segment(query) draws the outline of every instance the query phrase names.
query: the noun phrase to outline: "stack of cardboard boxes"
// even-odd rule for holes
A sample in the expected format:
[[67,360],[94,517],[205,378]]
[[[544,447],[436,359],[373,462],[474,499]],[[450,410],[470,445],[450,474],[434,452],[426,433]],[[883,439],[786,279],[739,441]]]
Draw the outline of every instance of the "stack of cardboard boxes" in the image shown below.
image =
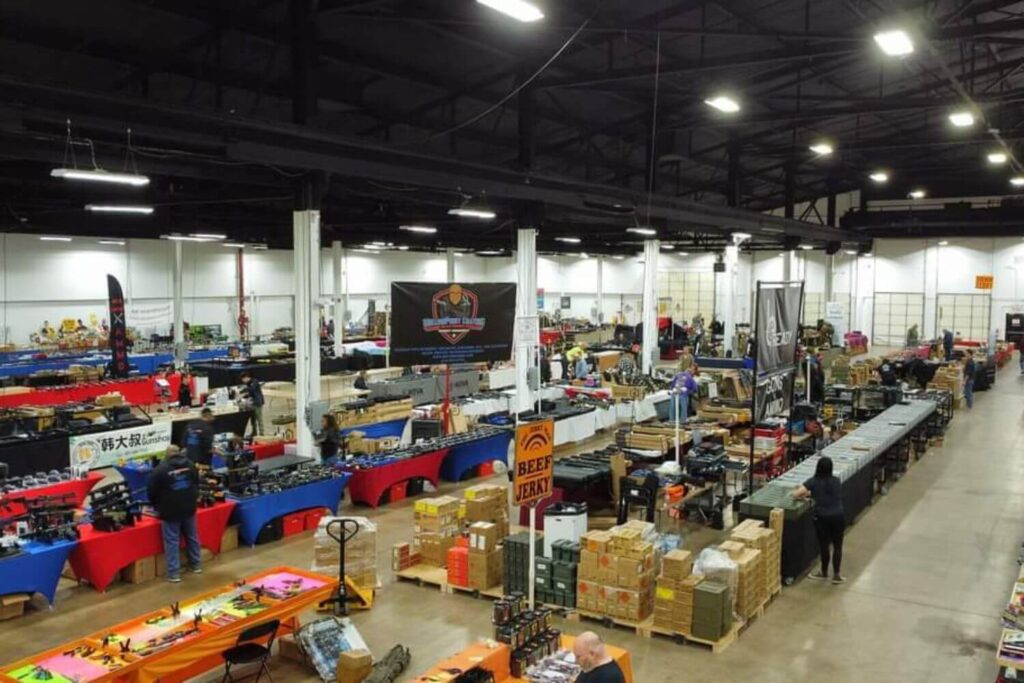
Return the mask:
[[439,567],[445,567],[447,563],[448,551],[456,545],[456,537],[460,535],[459,509],[460,503],[458,499],[450,496],[421,499],[416,502],[414,513],[414,550],[419,552],[424,564]]
[[[365,517],[353,517],[359,528],[355,536],[345,543],[345,574],[358,586],[371,589],[377,587],[377,526]],[[340,554],[338,542],[327,533],[328,526],[331,522],[346,518],[325,516],[320,519],[314,537],[314,560],[311,571],[337,577],[340,571]]]
[[730,540],[740,543],[748,548],[760,551],[762,560],[763,583],[766,589],[766,597],[772,595],[781,585],[781,547],[779,534],[771,529],[764,527],[764,523],[760,520],[748,519],[738,525],[733,529]]
[[509,535],[509,509],[507,488],[502,486],[490,484],[481,484],[469,487],[464,492],[465,498],[463,502],[464,510],[463,518],[468,525],[480,522],[494,523],[497,527],[498,539],[502,539]]
[[403,571],[421,563],[422,559],[419,552],[412,549],[412,545],[408,543],[397,543],[392,546],[392,570],[395,572]]
[[963,398],[964,375],[963,370],[963,366],[957,363],[940,366],[933,378],[928,384],[928,389],[935,389],[948,391],[952,393],[955,402]]
[[691,553],[680,549],[669,551],[662,559],[662,570],[657,579],[656,585],[654,615],[654,626],[659,629],[676,633],[691,634],[694,588],[702,581],[702,577],[693,575],[692,570],[693,563]]
[[728,541],[719,545],[721,550],[727,553],[737,566],[737,591],[735,603],[736,612],[741,618],[746,619],[752,616],[761,606],[767,598],[767,586],[763,569],[763,562],[761,551],[748,548],[741,543],[734,541]]
[[475,522],[469,526],[468,571],[468,587],[477,590],[483,590],[497,586],[502,583],[503,568],[503,552],[500,544],[502,537],[498,525],[492,522]]
[[447,572],[447,583],[455,586],[464,587],[468,587],[469,583],[469,548],[461,544],[449,549],[446,562]]
[[631,522],[605,531],[592,531],[582,535],[577,587],[577,607],[584,611],[626,620],[640,622],[652,614],[654,606],[654,579],[655,553],[653,544],[643,539],[647,536],[646,523]]
[[782,581],[781,558],[781,551],[785,518],[785,511],[780,508],[773,508],[769,514],[769,528],[773,533],[773,537],[769,540],[767,554],[769,595],[773,595],[781,590]]

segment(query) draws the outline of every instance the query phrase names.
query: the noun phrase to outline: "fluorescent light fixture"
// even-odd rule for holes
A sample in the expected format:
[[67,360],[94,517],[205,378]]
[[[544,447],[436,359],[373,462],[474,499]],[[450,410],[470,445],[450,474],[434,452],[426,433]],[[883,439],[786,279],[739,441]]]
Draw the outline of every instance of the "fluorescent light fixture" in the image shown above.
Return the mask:
[[223,243],[222,247],[232,248],[236,248],[240,249],[245,247],[245,243],[239,243],[231,242],[229,243]]
[[817,155],[820,156],[827,156],[832,154],[834,150],[833,146],[826,142],[819,142],[810,146],[809,149]]
[[785,257],[787,256],[787,252],[781,252],[777,255],[780,257]]
[[259,250],[264,251],[268,250],[268,246],[265,244],[254,244],[250,246],[254,250]]
[[869,174],[869,178],[874,182],[878,184],[883,184],[887,182],[889,178],[888,173],[884,171],[875,171]]
[[499,256],[504,253],[500,250],[484,250],[476,252],[480,255],[491,256]]
[[630,227],[626,231],[631,233],[638,234],[646,236],[652,236],[657,235],[657,230],[650,228],[634,227]]
[[418,233],[429,234],[433,234],[437,232],[437,228],[435,227],[418,225],[404,225],[399,228],[405,231]]
[[385,248],[383,245],[374,243],[364,245],[364,248],[373,251],[379,251]]
[[625,258],[625,256],[621,255],[614,255],[613,258],[617,260],[624,260]]
[[120,240],[99,240],[98,243],[103,245],[124,246],[127,242]]
[[752,235],[750,233],[740,232],[732,232],[732,236],[735,240],[739,240],[741,241],[751,239]]
[[486,210],[466,208],[455,208],[449,210],[447,214],[462,217],[484,219],[488,220],[496,218],[496,213],[492,211]]
[[587,259],[589,258],[589,254],[585,252],[582,252],[578,255],[583,259]]
[[577,244],[581,242],[581,238],[575,237],[563,236],[565,237],[555,237],[554,239],[561,242],[568,243]]
[[409,246],[407,245],[401,245],[396,248],[400,251],[407,251],[409,250]]
[[195,235],[188,236],[171,234],[172,235],[162,235],[160,239],[165,239],[173,241],[183,241],[203,243],[215,241],[217,240],[208,237]]
[[478,3],[484,5],[513,18],[519,21],[527,23],[538,21],[544,18],[543,12],[533,3],[526,0],[477,0]]
[[724,95],[718,95],[705,100],[706,104],[724,113],[735,113],[740,110],[740,106],[738,102],[730,96]]
[[690,254],[687,252],[683,252],[679,251],[681,252],[676,252],[676,255],[681,256],[687,256]]
[[946,240],[942,240],[938,242],[939,247],[940,246],[948,246],[949,244],[950,243]]
[[92,212],[117,213],[138,214],[147,215],[152,214],[154,210],[152,206],[130,205],[110,205],[88,204],[85,207],[86,210]]
[[875,33],[874,38],[875,42],[884,53],[890,56],[904,56],[913,52],[914,48],[913,42],[908,34],[905,31],[898,29]]
[[814,249],[813,245],[805,244],[800,244],[798,249],[805,250],[812,250]]
[[40,241],[66,242],[71,242],[73,238],[62,236],[39,236]]
[[665,250],[673,250],[675,249],[674,245],[670,244],[663,244],[662,243],[661,248]]
[[857,255],[857,251],[855,250],[850,250],[848,249],[843,251],[845,254],[853,256]]
[[360,253],[372,253],[368,250],[363,248],[356,248],[352,250],[352,251]]
[[1020,176],[1015,176],[1010,179],[1010,184],[1015,187],[1019,187],[1024,186],[1024,177]]
[[460,257],[460,258],[464,256],[464,253],[462,252],[453,252],[453,255],[456,257]]
[[77,180],[101,182],[134,186],[143,186],[148,185],[150,181],[146,175],[110,172],[98,169],[92,170],[61,168],[51,169],[50,177],[72,180]]
[[920,199],[925,198],[926,194],[925,190],[921,189],[916,189],[908,192],[908,198],[915,199]]
[[995,165],[1000,165],[1006,163],[1008,158],[1006,154],[1002,152],[992,152],[987,155],[987,159],[988,163]]
[[208,240],[223,240],[227,238],[227,236],[223,234],[201,233],[193,233],[192,237]]
[[972,113],[967,111],[958,111],[950,114],[948,117],[951,124],[956,127],[969,127],[974,125],[975,119]]

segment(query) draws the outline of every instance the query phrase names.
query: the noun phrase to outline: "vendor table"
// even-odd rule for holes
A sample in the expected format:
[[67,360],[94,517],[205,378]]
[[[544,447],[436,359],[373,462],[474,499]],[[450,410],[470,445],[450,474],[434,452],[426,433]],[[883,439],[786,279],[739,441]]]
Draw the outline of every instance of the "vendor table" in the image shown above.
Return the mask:
[[[69,680],[77,674],[84,680],[115,680],[119,683],[180,683],[223,666],[222,652],[234,646],[240,633],[254,625],[272,620],[281,620],[282,629],[278,635],[295,630],[297,616],[328,598],[337,587],[337,578],[288,567],[276,567],[244,579],[241,587],[235,584],[221,586],[206,593],[178,601],[182,612],[176,617],[168,607],[92,633],[85,637],[4,666],[0,678],[5,683],[44,680],[40,678],[27,678],[37,666],[55,675],[45,680]],[[302,580],[297,592],[276,599],[265,595],[260,600],[262,608],[238,610],[229,604],[232,596],[244,596],[251,601],[254,587],[259,586],[274,591],[281,591],[283,582]],[[119,640],[130,640],[134,661],[113,672],[105,671],[99,663],[104,654],[120,655]],[[152,638],[195,627],[198,631],[154,652],[147,652],[138,645]],[[99,650],[96,658],[89,661],[63,654],[81,648]],[[104,638],[113,634],[113,641],[104,646]],[[201,618],[197,627],[193,621],[198,613]]]
[[[0,407],[15,407],[25,405],[34,405],[38,406],[59,405],[71,402],[89,402],[101,395],[116,392],[122,394],[126,403],[134,405],[148,405],[162,400],[162,389],[157,385],[155,377],[148,376],[96,382],[88,382],[56,387],[41,388],[26,392],[0,395]],[[176,397],[180,383],[180,375],[170,374],[165,378],[170,386],[170,397]]]
[[347,435],[353,432],[361,432],[367,438],[375,439],[386,437],[392,437],[401,438],[409,418],[400,418],[400,419],[354,426],[342,428],[340,431],[342,435]]
[[68,434],[62,430],[56,430],[26,437],[15,436],[0,438],[0,462],[9,465],[9,476],[14,477],[29,475],[39,472],[65,468],[70,465],[70,452]]
[[[137,560],[163,553],[161,523],[157,518],[145,515],[136,525],[114,532],[103,532],[95,530],[91,524],[80,525],[80,541],[70,558],[71,565],[79,581],[87,582],[103,593],[120,571]],[[197,524],[201,545],[215,554],[219,553],[223,535],[235,505],[234,501],[227,501],[208,508],[200,508],[197,513]]]
[[34,541],[21,548],[23,552],[17,555],[0,559],[0,595],[6,595],[15,593],[42,594],[52,606],[64,564],[79,542],[62,540],[51,544]]
[[278,441],[263,443],[254,443],[248,447],[253,451],[256,460],[258,461],[278,456],[283,455],[285,451],[285,441]]
[[595,410],[589,410],[585,412],[560,419],[556,418],[554,425],[554,443],[556,447],[568,443],[577,443],[593,437],[596,432]]
[[508,448],[513,433],[509,430],[478,441],[458,445],[453,447],[443,462],[441,470],[441,475],[446,481],[460,482],[467,472],[482,464],[498,460],[507,463]]
[[352,475],[348,488],[352,501],[366,504],[372,507],[378,507],[383,493],[394,485],[408,480],[420,478],[428,480],[436,487],[439,483],[440,467],[451,449],[444,448],[434,451],[430,451],[417,456],[367,469],[349,469]]
[[[252,410],[221,412],[215,412],[213,427],[215,433],[232,433],[240,436],[244,435],[246,427],[252,414]],[[182,445],[184,440],[188,425],[193,419],[198,419],[199,415],[172,419],[171,439],[173,444]]]
[[271,493],[245,498],[231,498],[235,506],[231,520],[239,525],[239,539],[246,545],[253,546],[262,527],[272,520],[296,511],[314,508],[328,508],[334,515],[343,497],[345,486],[351,476],[346,473],[341,476],[300,486],[275,493]]
[[90,472],[86,478],[79,478],[35,488],[12,492],[6,495],[10,502],[9,507],[5,509],[7,514],[15,516],[23,512],[24,506],[19,503],[15,503],[12,499],[24,498],[28,500],[49,496],[57,496],[72,495],[71,504],[75,507],[82,507],[85,500],[89,493],[97,484],[103,480],[104,476],[96,472]]
[[[234,361],[217,359],[191,365],[192,370],[204,373],[208,376],[210,390],[241,384],[240,378],[243,371],[247,371],[261,383],[279,381],[295,382],[295,360],[290,359],[262,362],[257,360],[245,361]],[[352,369],[363,369],[350,367],[358,364],[347,358],[322,358],[321,363],[321,376]],[[377,358],[368,358],[373,367],[384,367],[384,358],[382,355],[377,363]],[[367,362],[357,363],[365,368]]]

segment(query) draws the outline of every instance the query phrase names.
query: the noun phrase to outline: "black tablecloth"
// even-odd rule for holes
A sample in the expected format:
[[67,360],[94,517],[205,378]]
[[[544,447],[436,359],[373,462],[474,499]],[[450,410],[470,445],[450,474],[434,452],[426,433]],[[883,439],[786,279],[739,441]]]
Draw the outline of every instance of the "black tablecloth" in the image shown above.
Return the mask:
[[9,475],[13,477],[28,475],[36,472],[64,468],[70,466],[70,453],[68,435],[61,431],[24,439],[12,437],[0,439],[0,461],[9,465]]
[[[285,360],[268,363],[247,363],[215,360],[190,364],[191,370],[207,375],[210,389],[237,385],[241,383],[240,379],[242,372],[247,371],[260,382],[287,381],[295,381],[295,364],[293,360]],[[350,371],[385,367],[385,358],[381,356],[372,356],[360,354],[341,358],[321,358],[321,375]]]

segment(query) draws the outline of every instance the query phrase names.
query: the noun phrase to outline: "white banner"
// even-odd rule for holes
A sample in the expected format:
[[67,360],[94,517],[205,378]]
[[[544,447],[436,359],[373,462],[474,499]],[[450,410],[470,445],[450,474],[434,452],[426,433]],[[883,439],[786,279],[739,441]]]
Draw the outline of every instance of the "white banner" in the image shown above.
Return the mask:
[[132,303],[127,307],[126,316],[128,326],[138,328],[164,327],[173,325],[173,301],[151,302]]
[[155,455],[162,455],[171,443],[171,421],[167,421],[154,424],[94,434],[69,437],[70,459],[71,465],[82,465],[90,469],[109,467],[124,461],[142,459]]

